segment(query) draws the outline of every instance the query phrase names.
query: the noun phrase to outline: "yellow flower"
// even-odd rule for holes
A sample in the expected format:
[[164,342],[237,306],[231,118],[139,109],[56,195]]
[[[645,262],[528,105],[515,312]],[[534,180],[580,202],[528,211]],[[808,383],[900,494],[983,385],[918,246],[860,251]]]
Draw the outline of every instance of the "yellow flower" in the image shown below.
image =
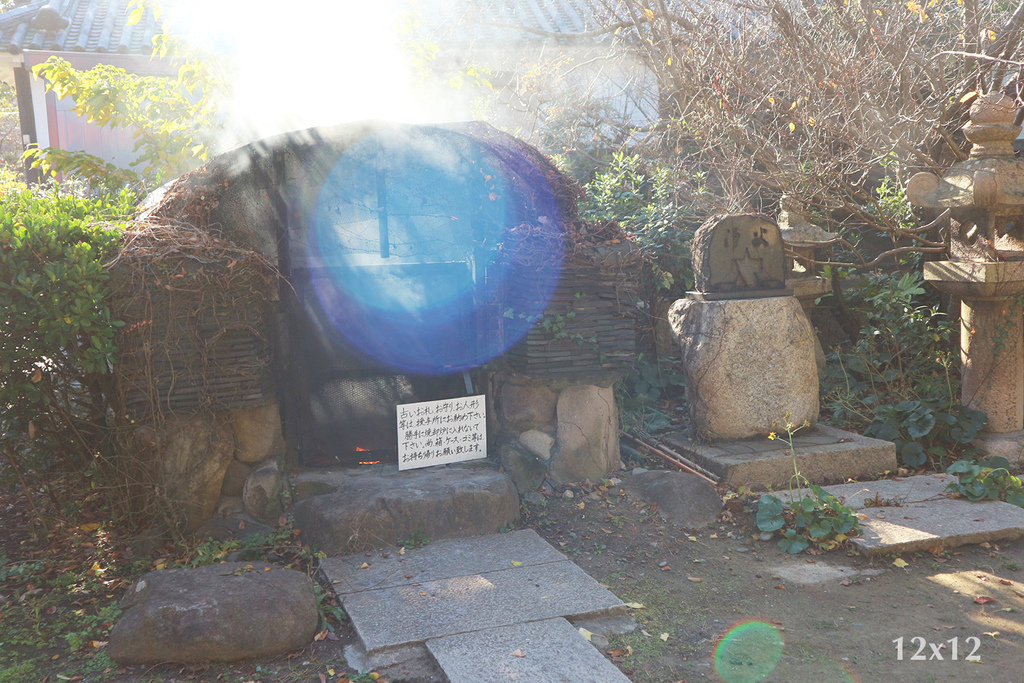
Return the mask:
[[768,437],[770,440],[774,440],[777,438],[775,432],[771,432],[768,436]]

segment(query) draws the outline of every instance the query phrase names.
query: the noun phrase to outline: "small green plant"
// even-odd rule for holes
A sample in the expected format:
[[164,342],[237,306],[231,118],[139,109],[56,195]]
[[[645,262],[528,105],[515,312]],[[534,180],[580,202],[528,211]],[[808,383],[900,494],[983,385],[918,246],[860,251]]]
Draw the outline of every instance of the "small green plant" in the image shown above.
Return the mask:
[[956,475],[958,480],[949,484],[946,488],[973,501],[990,500],[1002,500],[1024,508],[1024,488],[1020,479],[1009,472],[1007,459],[1000,457],[991,457],[980,461],[961,460],[954,463],[947,469],[947,473]]
[[956,325],[939,310],[939,300],[924,288],[921,275],[915,270],[898,275],[878,272],[854,275],[841,270],[835,273],[848,284],[844,285],[848,307],[861,312],[863,324],[858,339],[852,346],[834,351],[822,384],[822,410],[838,425],[851,427],[869,436],[895,442],[903,465],[914,468],[930,465],[942,469],[949,462],[973,454],[969,444],[988,421],[984,413],[961,405],[958,397],[959,361],[951,352]]
[[682,405],[685,397],[685,378],[680,367],[680,360],[664,358],[651,360],[641,353],[627,373],[614,387],[622,426],[628,432],[656,432],[671,427],[673,419],[662,410],[662,403],[670,400]]
[[[820,486],[810,483],[799,471],[793,444],[794,435],[809,424],[797,426],[791,423],[787,418],[785,424],[785,436],[779,436],[773,431],[768,437],[773,440],[780,439],[788,444],[788,454],[793,458],[794,474],[790,479],[789,502],[788,508],[778,496],[766,494],[759,500],[756,521],[759,529],[766,533],[780,532],[779,547],[785,552],[795,554],[809,548],[812,544],[821,549],[832,549],[842,544],[851,536],[859,534],[860,524],[856,514],[837,497],[823,490]],[[810,490],[803,498],[797,500],[794,488],[805,486]]]
[[406,549],[413,549],[422,547],[428,545],[430,542],[422,528],[419,528],[410,534],[408,538],[399,541],[397,544]]

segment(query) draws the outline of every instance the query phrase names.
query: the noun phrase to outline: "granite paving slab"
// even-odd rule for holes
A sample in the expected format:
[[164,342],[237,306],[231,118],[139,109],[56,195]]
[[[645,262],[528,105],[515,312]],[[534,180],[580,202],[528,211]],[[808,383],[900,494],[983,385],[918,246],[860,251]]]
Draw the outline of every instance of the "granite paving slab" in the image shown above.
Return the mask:
[[[500,534],[438,541],[401,555],[398,547],[389,547],[387,551],[328,558],[321,561],[320,566],[332,584],[336,593],[340,596],[363,591],[438,580],[511,568],[514,561],[525,567],[567,560],[566,556],[545,541],[531,528]],[[369,564],[367,569],[359,569],[364,563]]]
[[[911,503],[947,498],[946,486],[957,478],[944,474],[927,474],[896,479],[861,482],[824,486],[824,490],[844,500],[844,504],[851,509],[860,510],[870,507],[887,507],[894,508]],[[809,490],[799,489],[794,492],[798,500],[802,498]],[[788,491],[775,492],[785,503],[788,499]]]
[[484,630],[473,633],[428,640],[426,645],[452,683],[505,683],[510,681],[556,683],[629,683],[629,679],[607,660],[564,619],[549,619]]
[[852,540],[857,548],[866,555],[892,554],[930,549],[934,547],[950,548],[966,544],[1013,539],[1024,536],[1024,509],[1001,501],[972,502],[967,500],[942,498],[895,507],[877,507],[865,508],[860,512],[868,518],[861,520],[862,535]]
[[387,648],[517,623],[560,617],[592,617],[626,613],[626,607],[617,597],[569,560],[537,565],[525,565],[508,569],[359,592],[341,596],[342,604],[369,654]]
[[[704,443],[693,439],[681,432],[664,434],[659,437],[671,447],[722,478],[723,482],[735,487],[743,486],[756,490],[787,488],[793,473],[793,457],[787,454],[790,445],[781,440],[755,439],[733,442]],[[866,437],[830,427],[819,425],[812,429],[802,431],[794,437],[793,444],[799,470],[811,483],[825,483],[856,479],[871,478],[886,471],[895,472],[897,466],[895,445],[891,442]],[[737,452],[740,445],[748,447],[751,452]]]

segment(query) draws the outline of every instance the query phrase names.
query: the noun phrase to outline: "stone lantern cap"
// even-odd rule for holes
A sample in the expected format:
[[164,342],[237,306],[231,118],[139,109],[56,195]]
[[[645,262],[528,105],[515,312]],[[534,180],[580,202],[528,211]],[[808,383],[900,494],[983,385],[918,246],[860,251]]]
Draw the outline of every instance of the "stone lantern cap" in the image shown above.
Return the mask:
[[703,300],[760,298],[792,295],[792,291],[785,286],[786,270],[784,246],[778,224],[764,214],[734,214],[713,216],[696,230],[692,246],[692,257],[696,291],[688,293],[691,298]]
[[970,159],[954,163],[942,178],[929,172],[918,173],[909,180],[906,190],[908,199],[912,205],[924,208],[954,209],[992,207],[999,205],[1024,205],[1024,163],[1014,156],[1013,141],[1022,130],[1021,126],[1013,124],[1017,109],[1015,100],[1002,93],[995,92],[977,97],[970,109],[970,121],[964,128],[965,135],[974,144]]
[[799,247],[815,247],[832,242],[839,236],[835,233],[829,232],[815,225],[811,224],[804,212],[804,207],[799,201],[785,194],[780,201],[780,211],[778,215],[778,223],[783,241],[789,245]]

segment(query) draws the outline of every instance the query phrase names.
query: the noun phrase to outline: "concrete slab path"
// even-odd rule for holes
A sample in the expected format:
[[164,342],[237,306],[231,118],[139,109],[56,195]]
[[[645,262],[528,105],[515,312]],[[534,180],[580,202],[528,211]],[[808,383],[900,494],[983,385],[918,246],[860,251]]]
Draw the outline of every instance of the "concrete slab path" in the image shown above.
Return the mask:
[[370,661],[390,661],[400,652],[413,652],[424,645],[453,683],[522,680],[564,681],[572,683],[629,681],[568,622],[626,614],[623,602],[530,529],[503,534],[439,541],[423,548],[359,554],[322,560],[321,568],[336,590]]
[[[827,491],[845,499],[844,503],[867,518],[861,520],[862,534],[852,542],[866,556],[929,550],[936,547],[950,548],[966,544],[1014,539],[1024,536],[1024,509],[1001,501],[975,502],[947,497],[946,485],[955,479],[945,473],[879,481],[854,483],[822,487]],[[785,503],[788,494],[781,492],[780,496]],[[797,492],[798,498],[804,495],[802,490]]]

